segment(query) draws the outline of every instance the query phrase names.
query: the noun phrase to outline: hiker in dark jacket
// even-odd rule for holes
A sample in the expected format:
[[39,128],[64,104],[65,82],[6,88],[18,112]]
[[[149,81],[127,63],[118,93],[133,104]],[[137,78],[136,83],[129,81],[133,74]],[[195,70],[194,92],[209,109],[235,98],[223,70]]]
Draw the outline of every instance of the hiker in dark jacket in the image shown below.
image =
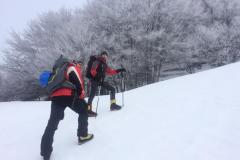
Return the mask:
[[96,58],[93,63],[90,70],[91,78],[87,77],[90,79],[90,94],[88,100],[88,113],[89,117],[97,116],[97,113],[93,111],[92,110],[92,102],[93,100],[98,87],[99,86],[100,86],[110,91],[110,102],[111,100],[110,110],[112,111],[121,109],[121,106],[120,106],[116,104],[115,93],[115,88],[108,83],[104,81],[106,73],[108,75],[113,75],[117,74],[121,72],[126,72],[126,69],[122,68],[120,69],[116,69],[116,70],[111,68],[107,65],[108,53],[105,51],[104,51],[98,56],[96,56]]
[[62,87],[63,88],[58,89],[51,94],[51,112],[49,120],[41,141],[41,156],[42,154],[44,160],[49,160],[50,158],[51,153],[53,149],[52,145],[55,132],[56,131],[60,120],[64,119],[64,110],[68,107],[69,107],[79,115],[78,120],[78,127],[77,131],[78,143],[81,144],[93,138],[93,134],[88,134],[88,123],[87,104],[85,100],[84,99],[84,84],[81,71],[81,67],[80,64],[75,62],[76,63],[69,63],[69,65],[67,69],[65,74],[67,82],[68,81],[69,81],[76,86],[76,90],[71,89]]

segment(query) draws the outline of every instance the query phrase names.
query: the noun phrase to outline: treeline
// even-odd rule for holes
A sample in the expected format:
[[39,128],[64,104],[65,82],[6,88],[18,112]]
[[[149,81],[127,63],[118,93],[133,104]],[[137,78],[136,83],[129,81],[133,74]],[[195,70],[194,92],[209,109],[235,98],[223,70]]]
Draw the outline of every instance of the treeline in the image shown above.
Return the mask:
[[[92,0],[82,9],[71,10],[67,9],[62,9],[57,12],[52,12],[44,13],[35,20],[31,21],[23,33],[12,32],[8,44],[9,47],[5,49],[5,63],[2,67],[2,73],[0,87],[1,87],[0,100],[32,100],[45,94],[44,90],[38,85],[38,77],[40,72],[44,70],[50,70],[55,59],[61,54],[73,59],[81,59],[85,66],[90,55],[98,54],[105,49],[110,55],[110,64],[113,68],[124,67],[128,70],[127,75],[126,88],[130,89],[159,81],[161,78],[171,76],[178,73],[193,73],[204,68],[211,68],[238,61],[240,58],[240,11],[239,4],[232,1],[224,0],[112,0]],[[117,88],[120,88],[119,77],[116,76],[111,79]]]

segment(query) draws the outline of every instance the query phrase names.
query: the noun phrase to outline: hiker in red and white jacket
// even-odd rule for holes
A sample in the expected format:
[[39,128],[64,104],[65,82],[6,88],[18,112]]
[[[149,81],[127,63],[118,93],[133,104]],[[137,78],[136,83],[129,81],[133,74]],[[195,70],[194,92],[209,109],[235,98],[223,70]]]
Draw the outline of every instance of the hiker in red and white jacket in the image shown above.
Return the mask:
[[109,84],[110,83],[104,81],[106,75],[113,75],[117,74],[121,72],[126,72],[126,69],[122,68],[120,69],[116,69],[116,70],[111,68],[107,65],[108,55],[109,54],[105,51],[103,51],[98,57],[97,55],[91,67],[90,72],[91,75],[86,77],[90,79],[90,94],[88,100],[88,113],[89,117],[97,116],[97,113],[93,111],[92,110],[92,102],[93,100],[98,87],[99,86],[100,86],[110,91],[110,99],[111,103],[110,108],[111,111],[116,110],[120,110],[121,108],[122,107],[116,104],[115,93],[115,88]]
[[77,128],[78,143],[81,144],[92,139],[93,138],[93,134],[88,134],[88,120],[87,107],[88,107],[86,102],[84,99],[85,95],[84,88],[84,84],[81,69],[81,65],[77,62],[72,62],[74,63],[69,63],[67,68],[65,72],[65,75],[66,81],[71,82],[74,86],[75,84],[75,89],[67,88],[63,86],[58,89],[51,94],[51,112],[49,120],[41,141],[41,156],[42,154],[44,160],[49,160],[53,149],[52,145],[55,132],[57,130],[59,122],[64,118],[64,110],[68,107],[72,109],[74,111],[79,115],[78,120],[78,130]]

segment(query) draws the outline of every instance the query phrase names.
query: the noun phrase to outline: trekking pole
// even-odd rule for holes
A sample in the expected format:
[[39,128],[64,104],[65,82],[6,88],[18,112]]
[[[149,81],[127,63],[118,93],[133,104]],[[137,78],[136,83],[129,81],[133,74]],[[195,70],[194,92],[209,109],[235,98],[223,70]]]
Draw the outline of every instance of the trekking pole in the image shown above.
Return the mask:
[[[98,110],[98,105],[99,101],[100,93],[103,81],[103,78],[101,78],[100,81],[100,86],[98,88],[98,96],[96,110],[96,115]],[[103,72],[103,68],[102,71],[100,72]],[[95,116],[95,118],[96,118],[96,117]]]
[[[99,97],[100,97],[101,86],[99,86],[98,89],[98,96],[96,109],[96,114],[98,110]],[[95,116],[95,118],[96,118],[96,117]]]
[[122,96],[122,107],[124,107],[124,97],[125,85],[125,81],[123,71],[121,74],[121,82]]

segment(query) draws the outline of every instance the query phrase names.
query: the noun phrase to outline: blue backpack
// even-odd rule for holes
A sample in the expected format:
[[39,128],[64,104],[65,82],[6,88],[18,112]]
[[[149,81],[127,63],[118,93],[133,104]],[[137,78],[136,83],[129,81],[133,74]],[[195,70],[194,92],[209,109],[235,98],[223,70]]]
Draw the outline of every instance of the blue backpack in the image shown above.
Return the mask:
[[39,82],[41,87],[46,87],[48,84],[48,82],[51,76],[52,72],[50,71],[44,71],[40,74],[39,78]]

